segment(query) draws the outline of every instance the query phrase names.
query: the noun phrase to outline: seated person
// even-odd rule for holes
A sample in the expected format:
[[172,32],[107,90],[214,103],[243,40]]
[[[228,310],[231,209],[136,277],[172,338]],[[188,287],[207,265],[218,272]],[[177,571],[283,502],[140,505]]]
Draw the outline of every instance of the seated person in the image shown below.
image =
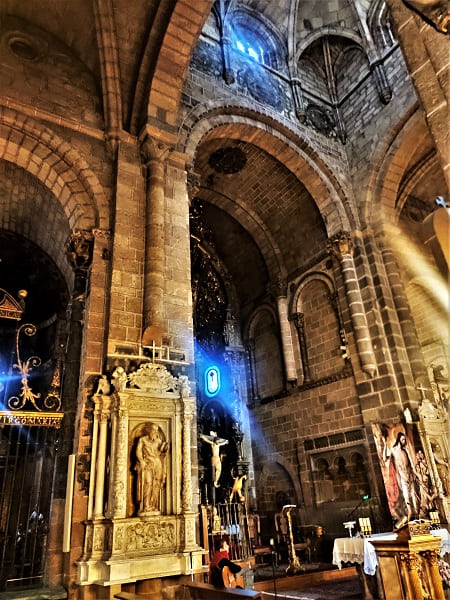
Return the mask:
[[244,582],[242,576],[237,574],[241,571],[241,567],[229,559],[229,546],[225,538],[221,540],[216,540],[215,545],[215,553],[213,556],[209,566],[210,572],[209,578],[211,583],[217,588],[232,587],[244,589]]

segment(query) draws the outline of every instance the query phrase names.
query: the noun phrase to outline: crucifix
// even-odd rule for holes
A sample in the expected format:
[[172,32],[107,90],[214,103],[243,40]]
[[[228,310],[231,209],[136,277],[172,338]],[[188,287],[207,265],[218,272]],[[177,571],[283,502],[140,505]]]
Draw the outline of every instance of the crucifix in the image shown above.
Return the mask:
[[427,399],[427,397],[425,393],[426,391],[430,391],[430,388],[427,388],[425,387],[421,384],[419,384],[416,388],[421,394],[421,399],[423,400]]
[[204,434],[199,434],[199,437],[206,442],[211,445],[212,451],[211,462],[213,469],[213,483],[214,487],[219,487],[218,483],[221,473],[221,464],[220,447],[230,442],[227,439],[219,438],[216,432],[211,431],[209,436]]

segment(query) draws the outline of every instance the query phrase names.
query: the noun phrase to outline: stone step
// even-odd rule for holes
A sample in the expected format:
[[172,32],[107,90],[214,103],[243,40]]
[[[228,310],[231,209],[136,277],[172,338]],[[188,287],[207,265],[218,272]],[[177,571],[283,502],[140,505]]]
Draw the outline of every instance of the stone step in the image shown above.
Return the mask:
[[37,588],[18,591],[4,592],[0,592],[0,600],[67,600],[67,592],[62,586],[55,586],[53,587]]

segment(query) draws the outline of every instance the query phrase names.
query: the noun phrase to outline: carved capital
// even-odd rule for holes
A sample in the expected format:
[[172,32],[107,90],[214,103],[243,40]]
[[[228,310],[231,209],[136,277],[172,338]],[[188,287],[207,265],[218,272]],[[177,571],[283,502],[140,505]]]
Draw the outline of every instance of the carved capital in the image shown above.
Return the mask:
[[438,567],[440,558],[437,550],[427,550],[422,553],[422,554],[426,559],[428,563],[431,567]]
[[349,232],[341,231],[333,236],[329,239],[327,245],[327,249],[328,253],[334,255],[340,260],[346,255],[351,255],[353,251],[353,243]]
[[287,288],[288,288],[286,280],[280,277],[278,277],[271,282],[268,286],[267,291],[276,298],[287,297]]
[[97,240],[103,240],[108,241],[111,239],[112,235],[111,231],[106,229],[101,229],[97,228],[92,230],[93,237]]
[[413,552],[399,552],[400,560],[405,562],[409,571],[419,571],[421,567],[421,562],[420,558],[418,554]]
[[66,241],[66,250],[67,258],[69,263],[75,271],[80,270],[88,270],[92,261],[92,251],[94,235],[91,231],[75,229],[72,234]]
[[148,165],[151,161],[155,160],[160,162],[164,162],[168,158],[169,154],[173,151],[173,147],[159,140],[155,140],[151,137],[147,135],[141,143],[141,156],[144,164]]
[[192,201],[197,194],[200,188],[200,182],[201,178],[200,174],[195,172],[192,167],[187,169],[187,188],[189,200]]
[[295,327],[298,329],[303,329],[304,327],[304,313],[303,313],[298,312],[293,314],[291,318],[294,323]]

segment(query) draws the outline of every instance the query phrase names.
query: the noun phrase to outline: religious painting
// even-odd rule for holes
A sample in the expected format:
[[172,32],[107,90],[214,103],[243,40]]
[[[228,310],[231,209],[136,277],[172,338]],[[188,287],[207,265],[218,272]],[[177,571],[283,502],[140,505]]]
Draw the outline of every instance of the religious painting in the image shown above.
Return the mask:
[[429,470],[418,432],[416,427],[411,424],[396,423],[392,424],[381,423],[383,424],[371,424],[386,492],[390,512],[396,527],[414,519],[428,517],[430,511],[435,509],[434,501],[436,496],[433,492],[433,488]]
[[368,479],[368,472],[365,449],[361,444],[337,450],[322,452],[310,455],[316,503],[357,501],[370,492],[370,487]]

